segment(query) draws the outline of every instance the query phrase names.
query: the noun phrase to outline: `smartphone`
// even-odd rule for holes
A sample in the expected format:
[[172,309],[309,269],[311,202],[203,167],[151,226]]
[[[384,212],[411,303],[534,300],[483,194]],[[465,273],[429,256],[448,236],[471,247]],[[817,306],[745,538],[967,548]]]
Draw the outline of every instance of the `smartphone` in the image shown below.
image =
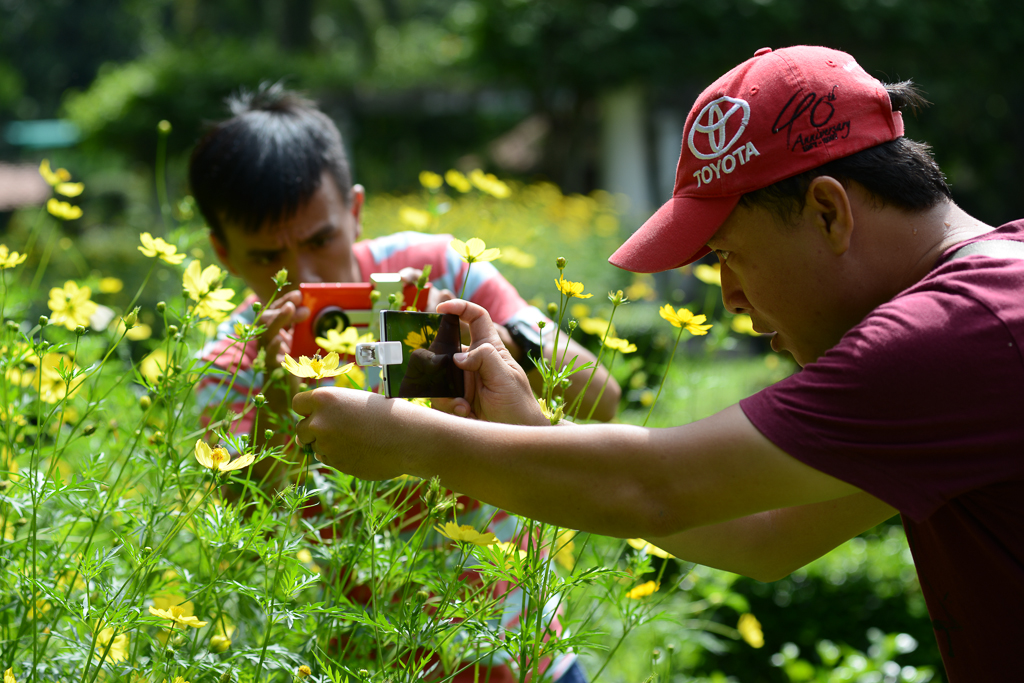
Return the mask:
[[384,310],[380,314],[380,342],[356,345],[356,360],[361,365],[381,365],[383,395],[390,398],[456,398],[465,396],[464,372],[455,365],[453,355],[462,351],[460,322],[458,315]]

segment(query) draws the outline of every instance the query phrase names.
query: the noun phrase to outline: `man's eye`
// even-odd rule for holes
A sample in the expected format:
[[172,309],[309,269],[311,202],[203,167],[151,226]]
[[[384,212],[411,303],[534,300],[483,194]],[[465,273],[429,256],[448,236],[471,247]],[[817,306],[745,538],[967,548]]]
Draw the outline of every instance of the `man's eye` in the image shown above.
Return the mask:
[[271,265],[278,260],[278,254],[263,254],[258,256],[254,259],[258,265],[264,266]]

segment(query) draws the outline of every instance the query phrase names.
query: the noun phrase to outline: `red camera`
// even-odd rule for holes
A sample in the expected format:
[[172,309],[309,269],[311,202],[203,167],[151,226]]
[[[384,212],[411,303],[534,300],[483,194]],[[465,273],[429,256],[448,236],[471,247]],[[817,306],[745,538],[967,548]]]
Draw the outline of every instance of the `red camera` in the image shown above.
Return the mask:
[[[402,297],[401,310],[405,310],[415,300],[416,311],[425,311],[430,285],[426,285],[417,298],[416,285],[404,284],[398,274],[372,274],[370,283],[314,283],[300,284],[303,305],[311,311],[309,317],[294,327],[291,353],[292,357],[305,356],[311,357],[319,351],[322,356],[327,353],[316,344],[316,337],[326,337],[327,330],[343,331],[351,325],[363,333],[371,330],[379,338],[379,311],[389,308],[389,295],[400,293]],[[374,289],[381,293],[376,302],[371,301],[371,293]]]

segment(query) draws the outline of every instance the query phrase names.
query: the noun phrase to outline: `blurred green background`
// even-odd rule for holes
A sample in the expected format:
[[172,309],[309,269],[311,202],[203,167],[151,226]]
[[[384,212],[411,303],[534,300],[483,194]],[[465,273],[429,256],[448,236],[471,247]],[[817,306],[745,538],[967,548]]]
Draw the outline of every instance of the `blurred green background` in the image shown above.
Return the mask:
[[[625,421],[643,421],[642,393],[656,388],[672,338],[655,314],[658,301],[690,305],[720,319],[717,291],[678,271],[639,281],[605,264],[608,253],[671,193],[683,124],[693,98],[717,76],[765,46],[819,43],[851,52],[868,72],[887,82],[913,78],[934,105],[906,120],[907,136],[931,143],[959,204],[986,223],[999,224],[1024,215],[1024,82],[1018,68],[1024,40],[1024,8],[1018,0],[546,0],[0,0],[0,241],[22,248],[50,189],[33,175],[44,156],[86,183],[81,220],[46,225],[40,243],[50,262],[43,284],[115,274],[134,292],[146,266],[135,251],[139,231],[153,231],[208,262],[212,257],[187,198],[185,167],[189,151],[207,123],[226,116],[225,96],[278,79],[316,99],[342,130],[358,182],[369,190],[365,221],[369,235],[402,228],[401,207],[423,208],[430,200],[416,181],[420,170],[483,169],[509,181],[519,194],[506,205],[484,198],[463,203],[428,229],[484,236],[495,246],[516,246],[540,259],[535,267],[501,266],[527,298],[553,299],[554,255],[570,256],[569,278],[586,281],[595,315],[608,314],[600,296],[610,288],[633,288],[642,302],[617,312],[618,333],[636,340],[645,359],[618,366],[627,399]],[[910,633],[920,644],[909,663],[941,668],[900,528],[889,524],[786,580],[766,585],[740,578],[732,587],[746,595],[765,628],[765,649],[727,643],[675,650],[685,672],[664,674],[673,681],[720,671],[742,681],[818,680],[797,659],[824,666],[831,656],[817,644],[825,638],[866,652],[878,645],[868,630]],[[688,343],[653,418],[658,425],[679,424],[723,407],[792,371],[788,363],[765,363],[761,340],[712,333],[712,344]],[[618,674],[623,681],[652,670],[650,653],[681,632],[657,626],[636,644]],[[156,123],[171,122],[166,173],[174,215],[164,224],[155,192]],[[37,252],[26,267],[40,266]],[[167,291],[179,286],[166,275]]]

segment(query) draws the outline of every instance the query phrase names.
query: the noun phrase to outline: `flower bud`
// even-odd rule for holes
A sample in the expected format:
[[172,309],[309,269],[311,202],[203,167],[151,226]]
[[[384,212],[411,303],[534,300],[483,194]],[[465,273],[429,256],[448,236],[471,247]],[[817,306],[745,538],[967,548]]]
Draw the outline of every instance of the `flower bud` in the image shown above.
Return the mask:
[[364,669],[360,669],[358,672],[358,675],[363,678],[368,678],[369,674],[368,670]]
[[609,299],[613,305],[617,306],[623,303],[626,299],[626,298],[622,290],[618,290],[614,292],[609,292]]
[[87,424],[83,429],[83,434],[87,436],[91,435],[96,432],[97,428],[95,424]]
[[131,329],[137,324],[140,307],[137,306],[123,318],[124,326],[125,324],[126,329]]
[[253,311],[258,315],[263,309],[263,304],[258,301],[257,301],[252,304]]
[[547,324],[545,320],[544,322],[543,320],[537,323],[539,329],[542,329],[547,326],[545,325]]
[[38,320],[38,323],[40,327],[46,327],[49,323],[49,319],[46,315],[41,315]]
[[74,331],[77,337],[79,337],[83,336],[86,332],[86,328],[81,325],[77,325]]
[[[210,638],[210,650],[217,653],[222,653],[229,649],[232,643],[231,639],[225,635],[219,634]],[[229,681],[230,679],[230,672],[225,672],[224,677],[225,675]],[[223,676],[221,680],[225,680]]]
[[429,597],[429,592],[424,590],[417,591],[417,597],[421,602],[425,602]]
[[392,293],[388,295],[388,301],[390,306],[395,306],[397,302],[397,295],[394,293]]
[[558,305],[552,302],[548,304],[547,309],[548,315],[553,318],[558,315]]
[[380,299],[381,293],[379,290],[373,289],[375,290],[371,290],[369,297],[372,305],[374,304]]
[[306,382],[300,382],[298,386],[299,391],[304,391],[308,390],[309,386]]
[[264,433],[264,435],[265,439],[269,441],[269,440],[273,438],[275,433],[272,429],[266,429]]
[[572,381],[570,378],[565,378],[560,382],[562,390],[567,390],[571,385]]
[[179,330],[178,326],[172,325],[167,328],[167,332],[169,336],[173,336],[177,334],[178,334]]
[[568,324],[568,328],[570,333],[574,332],[578,325],[578,321],[574,319],[571,319]]
[[288,279],[288,273],[287,269],[282,268],[275,274],[273,280],[278,288],[280,289],[289,284]]
[[560,271],[566,267],[567,263],[566,259],[563,257],[558,257],[556,261],[556,265]]
[[303,679],[308,678],[311,674],[311,670],[309,666],[305,665],[302,665],[297,668],[296,674],[299,679]]
[[5,324],[6,324],[7,328],[11,330],[18,330],[19,328],[19,324],[12,320],[7,320]]
[[164,312],[166,308],[166,304],[164,301],[160,301],[156,304],[155,308],[158,313],[164,313]]
[[221,676],[218,683],[228,683],[232,680],[231,671],[232,670],[228,669]]
[[169,121],[165,120],[161,120],[157,125],[158,132],[164,135],[168,135],[171,131],[172,127]]
[[265,397],[261,392],[254,397],[254,402],[257,407],[261,407],[267,402]]
[[151,399],[148,395],[144,395],[139,398],[138,403],[141,409],[147,410],[151,407],[152,403]]

